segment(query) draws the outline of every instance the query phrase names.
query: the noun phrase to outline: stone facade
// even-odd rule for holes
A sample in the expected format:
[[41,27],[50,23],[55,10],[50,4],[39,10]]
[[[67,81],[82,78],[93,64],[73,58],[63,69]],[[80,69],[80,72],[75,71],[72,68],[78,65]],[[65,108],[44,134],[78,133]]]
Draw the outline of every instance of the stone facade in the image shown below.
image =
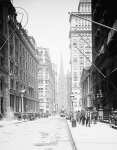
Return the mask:
[[41,47],[39,48],[38,49],[39,63],[38,80],[38,90],[40,106],[40,112],[43,114],[52,114],[55,108],[54,109],[55,105],[55,98],[56,92],[55,94],[56,90],[55,87],[56,75],[56,71],[55,71],[49,55],[49,49]]
[[83,68],[90,66],[91,66],[92,60],[92,35],[91,22],[81,18],[91,19],[91,1],[89,0],[80,0],[79,3],[78,8],[78,12],[72,12],[70,16],[70,33],[69,35],[70,39],[70,43],[71,61],[71,78],[72,76],[71,84],[72,88],[71,95],[73,101],[74,101],[76,109],[78,110],[80,98],[81,98],[80,89],[80,80]]
[[[12,4],[9,0],[0,0],[0,53],[0,111],[3,115],[11,110],[15,113],[35,112],[39,112],[39,106],[38,91],[37,93],[38,88],[37,81],[38,61],[36,57],[37,50],[31,41],[32,37],[29,37],[26,31],[22,26],[17,20],[17,16],[16,11]],[[23,100],[22,97],[22,93],[23,95]],[[24,93],[21,92],[24,91]]]

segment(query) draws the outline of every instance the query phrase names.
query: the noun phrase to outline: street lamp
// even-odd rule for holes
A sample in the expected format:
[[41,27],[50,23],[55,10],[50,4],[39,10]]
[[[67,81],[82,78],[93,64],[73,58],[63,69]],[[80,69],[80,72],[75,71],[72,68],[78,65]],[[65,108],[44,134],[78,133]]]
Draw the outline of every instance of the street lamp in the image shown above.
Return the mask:
[[99,119],[102,120],[103,118],[103,108],[102,104],[103,106],[102,101],[103,95],[102,94],[102,90],[100,88],[97,94],[97,98],[99,106],[98,111],[99,115]]
[[27,90],[23,89],[20,91],[21,95],[21,105],[22,115],[24,112],[24,95],[26,91]]
[[103,99],[102,90],[100,88],[96,96],[99,104],[99,108],[102,108],[102,97]]
[[72,108],[71,107],[73,113],[74,111],[74,95],[69,96],[71,97],[71,106]]

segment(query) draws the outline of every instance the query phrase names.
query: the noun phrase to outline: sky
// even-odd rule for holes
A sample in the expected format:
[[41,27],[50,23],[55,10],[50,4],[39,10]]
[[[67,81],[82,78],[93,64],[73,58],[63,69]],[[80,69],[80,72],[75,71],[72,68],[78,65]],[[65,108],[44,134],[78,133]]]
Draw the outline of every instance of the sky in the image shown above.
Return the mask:
[[[13,0],[13,5],[16,7],[21,7],[25,9],[27,11],[28,15],[28,23],[25,29],[28,30],[28,34],[34,37],[36,41],[38,47],[50,48],[49,49],[50,55],[52,62],[56,64],[59,71],[60,64],[60,60],[62,55],[64,70],[66,73],[69,67],[70,52],[69,45],[70,44],[69,35],[70,26],[69,21],[69,16],[68,12],[75,11],[77,11],[79,0]],[[24,18],[24,23],[25,21],[26,15],[24,15],[23,20]]]

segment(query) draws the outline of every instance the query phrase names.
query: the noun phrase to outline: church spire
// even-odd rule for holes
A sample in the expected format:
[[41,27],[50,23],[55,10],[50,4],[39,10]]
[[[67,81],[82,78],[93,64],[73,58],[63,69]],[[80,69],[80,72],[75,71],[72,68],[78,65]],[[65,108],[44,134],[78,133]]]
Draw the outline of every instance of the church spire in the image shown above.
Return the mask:
[[60,61],[59,75],[58,80],[58,105],[59,111],[63,109],[66,109],[66,83],[64,71],[63,60],[63,58],[61,54]]
[[60,59],[60,63],[59,74],[59,78],[61,74],[63,77],[64,75],[64,71],[63,58],[61,53]]

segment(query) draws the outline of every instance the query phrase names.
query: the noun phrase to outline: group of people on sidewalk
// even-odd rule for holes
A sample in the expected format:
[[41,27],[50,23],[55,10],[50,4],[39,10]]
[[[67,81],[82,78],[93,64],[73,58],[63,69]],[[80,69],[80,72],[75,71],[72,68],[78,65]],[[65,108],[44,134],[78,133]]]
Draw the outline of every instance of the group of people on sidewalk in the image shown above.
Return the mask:
[[76,112],[74,114],[72,113],[70,117],[71,122],[72,121],[75,121],[80,124],[83,125],[87,125],[85,126],[90,127],[91,123],[92,123],[96,124],[97,120],[97,115],[96,114],[92,114],[92,113],[88,111],[89,112],[83,112],[80,111]]

